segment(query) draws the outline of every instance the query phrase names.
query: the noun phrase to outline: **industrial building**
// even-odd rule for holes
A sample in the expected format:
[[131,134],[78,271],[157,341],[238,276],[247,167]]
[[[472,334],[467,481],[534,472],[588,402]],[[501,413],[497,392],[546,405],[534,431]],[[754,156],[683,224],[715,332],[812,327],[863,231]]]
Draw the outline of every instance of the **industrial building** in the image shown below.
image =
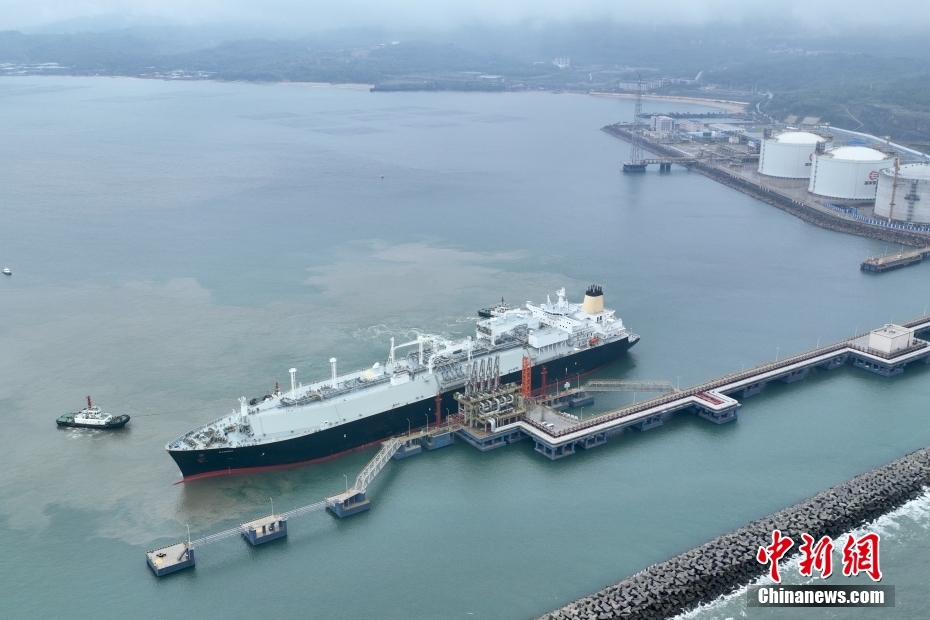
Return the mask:
[[689,120],[684,120],[679,123],[680,131],[687,132],[692,132],[703,131],[704,127],[703,121],[695,119],[687,119]]
[[651,129],[653,132],[666,133],[671,133],[674,129],[674,119],[668,116],[654,115],[651,118]]
[[763,175],[773,177],[795,179],[804,179],[810,177],[815,151],[825,148],[827,139],[822,136],[808,132],[791,131],[782,133],[772,138],[763,141],[760,154],[758,172]]
[[892,220],[925,224],[930,223],[930,163],[913,163],[898,166],[897,170],[893,167],[881,169],[878,175],[877,191],[874,210],[874,215]]
[[880,151],[866,146],[843,146],[814,154],[808,191],[813,194],[824,197],[849,201],[875,201],[879,170],[894,164],[894,157]]

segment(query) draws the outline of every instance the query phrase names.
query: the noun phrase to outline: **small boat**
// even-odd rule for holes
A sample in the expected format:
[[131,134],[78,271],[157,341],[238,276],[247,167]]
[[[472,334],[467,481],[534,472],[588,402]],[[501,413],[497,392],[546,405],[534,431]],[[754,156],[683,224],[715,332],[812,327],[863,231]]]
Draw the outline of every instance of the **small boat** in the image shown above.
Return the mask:
[[71,413],[60,416],[56,421],[58,426],[90,428],[107,429],[122,428],[131,418],[127,415],[122,415],[114,416],[108,413],[101,412],[100,408],[92,405],[91,397],[87,395],[87,407],[81,411],[76,413]]
[[9,276],[13,274],[9,268],[4,268],[3,270],[3,274]]

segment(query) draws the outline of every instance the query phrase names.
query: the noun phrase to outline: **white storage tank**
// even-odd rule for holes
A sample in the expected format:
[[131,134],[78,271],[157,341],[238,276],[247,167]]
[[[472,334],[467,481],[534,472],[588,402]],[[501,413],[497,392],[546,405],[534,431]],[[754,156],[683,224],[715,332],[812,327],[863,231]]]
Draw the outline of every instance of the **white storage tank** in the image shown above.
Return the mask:
[[[881,169],[879,173],[874,213],[878,216],[899,221],[925,224],[930,222],[930,163],[913,163],[899,166],[896,184],[894,167]],[[893,213],[891,207],[892,191],[895,184]]]
[[774,177],[800,179],[809,178],[815,151],[819,143],[826,143],[826,138],[809,132],[793,131],[782,133],[770,139],[764,140],[761,147],[758,170],[761,174]]
[[858,201],[871,201],[875,199],[879,170],[893,164],[894,158],[878,150],[863,146],[841,146],[815,155],[808,189],[812,194],[835,199]]

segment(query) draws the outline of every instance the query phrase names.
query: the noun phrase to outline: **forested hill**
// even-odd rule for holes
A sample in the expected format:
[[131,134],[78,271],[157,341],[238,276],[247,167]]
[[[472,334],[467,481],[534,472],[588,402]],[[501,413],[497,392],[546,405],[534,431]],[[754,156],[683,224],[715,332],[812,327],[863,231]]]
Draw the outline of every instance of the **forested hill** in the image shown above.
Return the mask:
[[[370,84],[377,90],[519,90],[616,91],[620,82],[661,77],[692,78],[701,75],[697,84],[668,83],[654,92],[680,95],[714,97],[723,90],[729,98],[749,101],[777,120],[811,117],[845,128],[894,137],[926,150],[930,145],[930,50],[922,36],[875,36],[873,32],[855,36],[778,35],[775,26],[764,32],[757,27],[643,28],[593,22],[542,27],[472,28],[440,33],[396,33],[365,31],[329,31],[296,38],[225,39],[186,31],[133,29],[71,34],[24,34],[12,31],[0,32],[0,75],[58,74],[77,75],[114,75],[169,79],[205,79],[258,81],[297,81]],[[718,91],[705,90],[715,84]]]

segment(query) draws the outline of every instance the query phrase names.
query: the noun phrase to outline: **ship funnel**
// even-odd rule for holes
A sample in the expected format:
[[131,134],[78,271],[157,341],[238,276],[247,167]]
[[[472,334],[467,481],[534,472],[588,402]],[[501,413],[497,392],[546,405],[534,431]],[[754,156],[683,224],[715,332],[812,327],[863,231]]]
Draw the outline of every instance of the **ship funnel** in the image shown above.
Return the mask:
[[590,285],[586,291],[582,307],[583,311],[589,314],[596,314],[604,310],[603,295],[602,287],[598,285]]
[[332,374],[332,387],[335,389],[337,386],[337,368],[336,364],[338,359],[334,357],[329,360],[331,366]]

